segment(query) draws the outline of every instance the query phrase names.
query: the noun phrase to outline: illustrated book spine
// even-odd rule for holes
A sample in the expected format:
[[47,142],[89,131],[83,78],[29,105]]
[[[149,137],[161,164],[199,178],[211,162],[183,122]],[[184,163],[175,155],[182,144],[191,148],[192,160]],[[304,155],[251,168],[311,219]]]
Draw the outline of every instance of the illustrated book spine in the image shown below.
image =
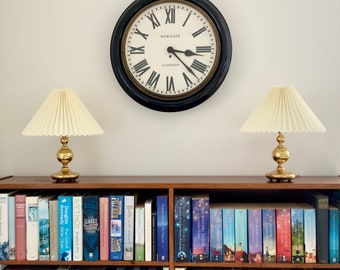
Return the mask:
[[58,248],[59,250],[58,255],[60,261],[72,261],[72,250],[73,246],[72,239],[73,228],[72,221],[72,195],[59,195],[58,198],[58,222],[59,226],[58,231]]
[[123,235],[124,221],[123,217],[124,211],[123,213],[124,207],[124,195],[110,195],[110,260],[123,260],[123,240],[124,242]]
[[304,209],[304,229],[305,251],[305,263],[316,263],[317,248],[316,247],[316,212],[314,207],[310,206],[305,206]]
[[123,243],[124,248],[123,259],[125,260],[132,261],[134,258],[134,212],[136,200],[136,195],[125,195],[124,200],[124,245]]
[[191,196],[174,196],[174,236],[175,234],[174,241],[174,255],[175,261],[180,262],[186,262],[190,261],[191,235]]
[[49,208],[49,204],[50,196],[43,196],[38,199],[38,207],[39,229],[39,260],[43,261],[46,260],[50,260],[50,227]]
[[33,196],[27,196],[26,199],[26,259],[29,260],[38,260],[39,258],[39,231],[38,208],[38,204],[39,196],[35,196],[31,195]]
[[223,242],[224,262],[234,262],[236,258],[235,257],[235,209],[231,207],[224,207],[222,210],[223,235]]
[[89,261],[95,261],[99,260],[99,232],[100,228],[99,221],[99,195],[84,195],[83,200],[83,242],[84,260]]
[[20,261],[22,260],[26,260],[26,194],[16,194],[15,197],[15,228],[16,240],[15,244],[16,248],[16,260]]
[[9,221],[8,217],[9,211],[9,202],[8,202],[10,194],[8,193],[0,193],[0,261],[3,260],[8,260],[9,242]]
[[290,263],[291,261],[292,252],[291,247],[291,213],[290,208],[277,208],[276,211],[276,226],[277,244],[276,248],[277,252],[277,256],[276,258],[278,263]]
[[262,263],[263,252],[262,247],[262,212],[261,208],[249,208],[248,211],[248,246],[249,262],[252,263]]
[[145,261],[152,261],[152,213],[153,209],[152,208],[153,200],[154,199],[150,198],[146,200],[144,204],[145,212],[145,222],[144,226],[145,230],[145,242],[144,240],[145,248],[144,247],[145,254]]
[[213,262],[222,262],[223,260],[223,242],[222,217],[222,208],[221,208],[217,206],[210,206],[210,261]]
[[266,263],[275,263],[276,261],[276,220],[275,209],[273,208],[263,208],[262,211],[262,226],[263,248],[263,261]]
[[236,249],[235,256],[236,262],[240,262],[244,263],[249,261],[248,258],[248,233],[247,208],[235,208],[235,237]]
[[58,237],[59,239],[58,232],[58,222],[59,224],[58,217],[58,199],[53,199],[49,201],[49,209],[50,229],[50,233],[49,231],[50,237],[50,259],[51,261],[55,261],[59,259],[59,248]]
[[15,197],[14,195],[8,197],[8,239],[9,237],[8,244],[8,260],[16,260],[15,238]]
[[305,253],[304,249],[305,245],[304,238],[304,212],[302,208],[297,208],[293,207],[292,209],[291,207],[291,222],[292,244],[292,262],[295,263],[304,263],[305,261]]
[[168,207],[168,196],[164,195],[160,195],[156,197],[156,226],[157,232],[156,234],[157,240],[156,244],[157,248],[157,261],[168,261],[169,259],[168,252],[169,254],[169,248],[168,250],[169,243],[168,239],[169,235],[168,230],[169,223],[168,222],[168,214],[169,216]]
[[100,236],[100,260],[109,260],[109,222],[109,197],[105,196],[99,198],[99,206],[100,232],[99,230]]
[[333,264],[338,263],[339,263],[339,209],[333,205],[329,205],[329,263]]
[[78,194],[79,195],[73,195],[72,198],[72,222],[73,226],[72,237],[72,245],[73,261],[82,261],[83,259],[83,196]]
[[145,226],[145,211],[144,204],[137,204],[135,208],[135,257],[135,261],[145,261],[143,260],[145,259],[144,254]]

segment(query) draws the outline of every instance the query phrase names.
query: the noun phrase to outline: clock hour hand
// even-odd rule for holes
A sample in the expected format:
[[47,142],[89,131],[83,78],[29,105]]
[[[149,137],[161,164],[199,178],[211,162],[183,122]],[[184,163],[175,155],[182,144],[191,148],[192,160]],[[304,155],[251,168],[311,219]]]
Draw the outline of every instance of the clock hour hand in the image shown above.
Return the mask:
[[198,54],[188,49],[184,51],[179,50],[175,49],[172,50],[176,53],[184,53],[184,55],[189,57],[192,56],[203,56],[202,54]]
[[198,79],[198,78],[191,68],[182,61],[181,58],[180,59],[176,53],[176,50],[172,49],[174,48],[170,46],[167,49],[168,53],[170,53],[174,55],[185,67],[188,71],[189,72]]

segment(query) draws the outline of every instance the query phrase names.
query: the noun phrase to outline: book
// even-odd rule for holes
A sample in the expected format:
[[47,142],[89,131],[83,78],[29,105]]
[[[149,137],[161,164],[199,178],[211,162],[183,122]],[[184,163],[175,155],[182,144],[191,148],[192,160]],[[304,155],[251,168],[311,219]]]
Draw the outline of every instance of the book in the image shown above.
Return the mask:
[[72,237],[73,230],[72,219],[72,195],[68,195],[64,194],[58,196],[58,225],[59,223],[58,232],[58,256],[60,261],[72,261],[72,250],[73,246]]
[[277,254],[276,259],[278,263],[290,263],[291,261],[292,256],[291,243],[291,213],[290,208],[287,207],[287,208],[283,206],[282,208],[276,208],[276,238],[277,236],[276,250]]
[[292,245],[292,262],[295,263],[304,263],[305,261],[305,253],[304,246],[305,248],[304,235],[304,213],[303,208],[297,206],[293,206],[291,209],[291,223]]
[[160,195],[156,196],[156,228],[157,232],[156,235],[157,239],[156,243],[157,253],[157,261],[168,261],[169,259],[168,252],[169,254],[169,243],[168,236],[169,238],[168,225],[168,214],[169,216],[168,207],[168,196],[166,195]]
[[134,216],[135,206],[137,198],[137,195],[132,195],[126,194],[124,198],[124,244],[123,242],[124,249],[123,258],[124,260],[133,261],[134,259]]
[[20,261],[25,260],[26,260],[26,194],[16,194],[15,197],[15,231],[16,239],[15,237],[16,256],[16,260]]
[[151,237],[152,241],[151,248],[151,261],[157,261],[157,226],[156,211],[154,210],[152,211],[151,222],[151,232],[152,236]]
[[316,243],[316,213],[315,208],[308,204],[304,204],[303,206],[304,212],[304,230],[305,252],[305,263],[316,263],[316,256],[317,252]]
[[8,260],[14,260],[16,259],[15,248],[15,237],[16,239],[15,232],[15,197],[14,195],[10,195],[8,198],[8,238],[9,236],[8,245]]
[[53,198],[55,196],[51,196],[47,195],[45,196],[39,197],[38,202],[38,208],[39,230],[39,260],[43,261],[46,260],[50,260],[50,228],[49,207],[49,200]]
[[262,263],[263,259],[262,258],[263,254],[262,243],[263,245],[262,238],[262,209],[260,208],[254,207],[250,207],[247,212],[248,216],[248,246],[249,262],[252,263]]
[[236,247],[235,258],[236,262],[243,262],[241,263],[249,262],[248,255],[248,231],[247,210],[247,206],[243,205],[244,206],[240,205],[241,206],[235,206],[235,239]]
[[175,195],[174,198],[174,257],[176,262],[187,262],[191,260],[190,252],[191,246],[191,196],[183,196]]
[[49,238],[50,244],[50,259],[51,261],[55,261],[59,259],[59,251],[58,234],[59,236],[58,229],[58,200],[57,198],[55,199],[51,199],[49,202],[49,214],[50,226],[50,230],[49,235],[50,233],[50,240]]
[[223,244],[222,213],[222,209],[220,206],[216,205],[211,205],[210,208],[210,261],[213,262],[222,262],[223,260]]
[[222,218],[223,242],[224,262],[233,262],[236,260],[235,253],[235,209],[231,207],[223,207],[222,212]]
[[329,205],[329,263],[333,264],[338,263],[339,263],[339,209],[333,205]]
[[123,215],[124,205],[124,195],[111,194],[110,197],[110,251],[109,256],[110,254],[110,260],[123,260],[123,241],[124,241],[123,237],[124,219]]
[[100,241],[99,239],[100,249],[100,260],[109,260],[109,227],[109,197],[107,196],[103,196],[99,198],[99,230],[100,228],[99,233]]
[[144,260],[147,261],[152,261],[152,214],[153,208],[152,210],[153,199],[151,198],[147,198],[144,204],[144,213],[145,217],[144,222],[145,233],[144,234],[144,252],[145,252],[144,256]]
[[83,230],[85,230],[85,228],[83,228],[83,196],[79,194],[74,194],[72,197],[72,223],[73,227],[72,236],[72,253],[73,255],[72,260],[75,261],[82,261],[83,259]]
[[38,260],[39,258],[39,229],[38,208],[38,204],[39,196],[31,195],[27,196],[26,197],[26,259],[29,260]]
[[263,208],[262,209],[262,226],[263,248],[263,262],[266,263],[275,263],[276,261],[276,219],[275,208],[269,207],[265,207]]
[[144,237],[145,231],[145,211],[144,204],[141,204],[141,203],[136,205],[135,210],[135,242],[134,240],[135,246],[135,261],[144,261],[144,245],[145,235]]
[[192,207],[192,235],[191,239],[192,243],[192,262],[209,262],[209,232],[210,220],[209,222],[210,214],[210,201],[208,195],[196,195],[192,197],[191,201]]
[[99,260],[99,232],[100,228],[99,219],[99,195],[94,195],[96,194],[90,195],[83,195],[83,252],[84,260],[89,261],[95,261]]

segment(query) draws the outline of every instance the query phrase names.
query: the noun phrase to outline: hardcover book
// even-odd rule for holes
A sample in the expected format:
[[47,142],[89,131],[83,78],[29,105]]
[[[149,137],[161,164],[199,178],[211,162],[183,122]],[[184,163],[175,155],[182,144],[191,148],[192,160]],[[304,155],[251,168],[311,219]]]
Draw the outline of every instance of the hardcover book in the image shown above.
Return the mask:
[[145,211],[144,204],[137,204],[135,208],[135,242],[134,240],[135,246],[135,261],[144,261],[144,254],[145,226]]
[[304,211],[304,229],[305,251],[305,263],[316,263],[317,248],[316,247],[316,213],[315,208],[309,205],[305,204],[303,207]]
[[252,263],[262,263],[263,250],[262,249],[262,212],[261,208],[256,208],[250,207],[252,208],[248,208],[248,246],[249,262]]
[[151,225],[151,229],[152,235],[151,240],[152,238],[151,251],[151,261],[157,261],[157,223],[156,212],[154,209],[152,212]]
[[15,240],[16,252],[16,260],[20,261],[22,260],[26,260],[26,194],[16,194],[15,197],[15,232],[16,236]]
[[51,198],[51,196],[43,196],[38,199],[38,207],[39,229],[39,260],[50,260],[50,228],[49,207],[49,201]]
[[124,241],[123,237],[124,219],[123,215],[124,205],[124,195],[118,195],[114,194],[110,196],[110,260],[123,260],[123,241]]
[[244,205],[244,207],[240,206],[241,207],[235,207],[235,236],[236,250],[235,254],[236,262],[240,262],[244,263],[249,261],[248,258],[248,228],[247,213],[247,209]]
[[169,261],[168,252],[169,243],[168,238],[168,214],[169,216],[168,209],[168,196],[164,195],[160,195],[156,197],[156,231],[157,229],[156,235],[157,239],[156,243],[157,251],[157,261]]
[[94,261],[99,260],[99,195],[84,195],[83,200],[83,242],[84,260],[89,261]]
[[333,205],[329,205],[329,263],[333,264],[335,263],[339,263],[339,209]]
[[304,239],[304,212],[302,208],[298,208],[294,206],[291,210],[291,217],[292,249],[292,259],[293,263],[304,263],[305,259],[305,255],[304,246],[305,246]]
[[39,196],[35,196],[31,195],[26,197],[26,259],[29,260],[38,260],[39,258],[39,231],[38,208],[38,202]]
[[53,199],[49,201],[49,209],[50,229],[50,259],[51,261],[55,261],[59,259],[59,253],[58,232],[58,199]]
[[16,259],[15,248],[15,197],[14,195],[10,195],[8,198],[8,238],[9,236],[8,245],[8,260],[14,260]]
[[74,194],[72,197],[72,218],[73,230],[72,235],[73,261],[82,261],[83,259],[83,196],[78,194]]
[[227,262],[233,262],[236,260],[235,253],[235,209],[231,207],[227,207],[222,209],[222,213],[223,233],[223,237],[224,257],[224,261]]
[[58,222],[59,226],[58,231],[58,255],[60,261],[72,261],[72,249],[73,245],[72,238],[73,229],[72,220],[72,195],[58,195]]
[[275,208],[271,208],[267,207],[269,208],[263,208],[262,211],[262,224],[263,246],[263,261],[266,263],[275,263],[276,261],[276,221]]
[[191,196],[174,196],[174,253],[174,257],[176,262],[187,262],[191,259],[190,255],[191,241]]
[[109,197],[105,196],[99,198],[99,215],[100,223],[99,221],[100,227],[99,233],[100,235],[100,260],[109,260],[109,233],[110,235],[109,228]]
[[134,216],[135,204],[137,199],[137,195],[125,195],[124,200],[124,242],[123,247],[124,245],[124,251],[123,256],[124,260],[133,261],[134,257]]
[[291,237],[291,213],[290,208],[286,208],[285,207],[281,208],[277,208],[276,211],[276,228],[277,244],[276,248],[277,254],[277,262],[282,263],[290,263],[291,261],[292,256]]
[[222,210],[223,209],[218,206],[211,206],[210,209],[210,261],[213,262],[222,262],[223,260],[223,236],[222,231],[223,233],[222,226]]
[[192,244],[192,262],[209,262],[209,242],[210,210],[209,197],[210,196],[206,195],[197,196],[193,196],[191,201],[192,207],[192,238],[191,236]]
[[152,198],[150,198],[146,200],[144,204],[145,218],[145,225],[144,223],[145,232],[144,236],[145,238],[144,242],[145,246],[145,261],[152,261],[152,206],[153,202]]

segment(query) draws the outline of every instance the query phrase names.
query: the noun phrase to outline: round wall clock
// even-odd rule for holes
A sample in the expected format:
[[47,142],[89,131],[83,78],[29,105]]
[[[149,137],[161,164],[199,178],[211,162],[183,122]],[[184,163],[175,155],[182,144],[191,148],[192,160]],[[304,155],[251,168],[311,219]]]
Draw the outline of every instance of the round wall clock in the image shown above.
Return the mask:
[[111,40],[110,53],[112,68],[118,81],[126,93],[137,102],[151,109],[160,111],[171,112],[187,110],[203,102],[216,92],[228,73],[232,52],[232,43],[229,28],[223,16],[215,6],[207,0],[135,0],[121,15],[114,29]]

